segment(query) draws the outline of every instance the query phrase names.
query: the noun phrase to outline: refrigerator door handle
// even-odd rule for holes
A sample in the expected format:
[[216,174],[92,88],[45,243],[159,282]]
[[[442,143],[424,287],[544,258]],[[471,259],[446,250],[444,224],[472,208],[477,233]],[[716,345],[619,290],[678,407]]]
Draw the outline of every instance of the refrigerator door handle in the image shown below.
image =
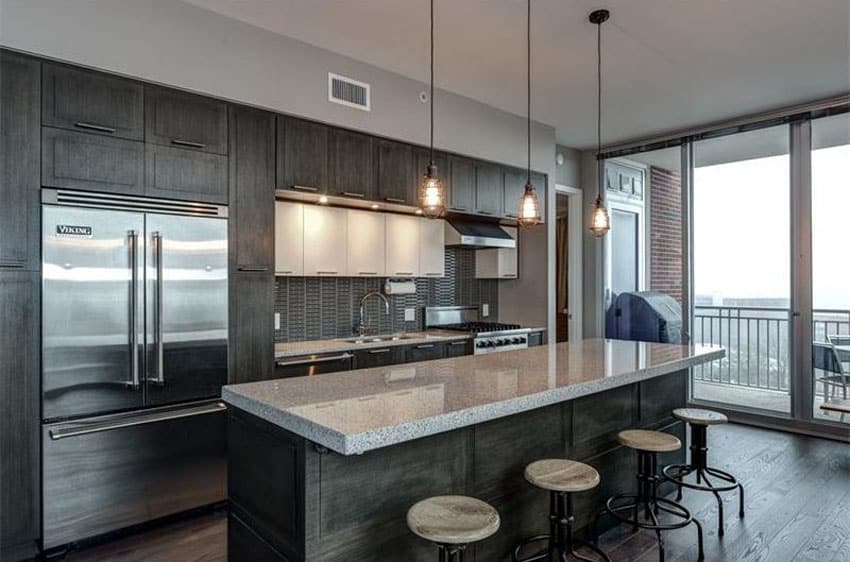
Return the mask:
[[151,383],[162,386],[165,385],[164,366],[164,351],[163,328],[164,307],[163,302],[163,238],[161,232],[154,232],[152,235],[156,279],[154,291],[154,310],[155,374],[154,378],[149,380]]
[[131,370],[131,380],[126,383],[129,388],[138,389],[140,385],[139,364],[139,353],[138,346],[139,340],[137,316],[138,309],[138,234],[135,230],[128,231],[129,264],[131,272],[130,279],[129,317],[129,339]]
[[54,441],[72,437],[104,432],[129,427],[184,418],[213,413],[227,411],[227,405],[221,401],[212,403],[156,412],[130,414],[109,420],[77,424],[73,426],[49,430],[49,437]]

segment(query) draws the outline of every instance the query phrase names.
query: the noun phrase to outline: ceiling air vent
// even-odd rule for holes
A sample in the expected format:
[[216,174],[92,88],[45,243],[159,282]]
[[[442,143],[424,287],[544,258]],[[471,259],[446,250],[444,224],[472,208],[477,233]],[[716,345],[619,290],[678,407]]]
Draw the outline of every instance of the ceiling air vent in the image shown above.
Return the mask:
[[332,73],[328,73],[328,98],[330,102],[352,107],[366,111],[370,111],[370,85],[366,83],[358,81],[339,75]]

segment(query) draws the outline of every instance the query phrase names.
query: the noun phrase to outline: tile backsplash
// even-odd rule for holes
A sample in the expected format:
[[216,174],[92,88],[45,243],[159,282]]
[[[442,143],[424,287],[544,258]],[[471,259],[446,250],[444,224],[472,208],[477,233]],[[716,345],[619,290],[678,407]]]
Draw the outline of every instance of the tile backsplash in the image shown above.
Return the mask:
[[[280,329],[275,331],[275,342],[288,342],[346,337],[354,334],[359,320],[359,305],[364,293],[375,290],[383,292],[384,278],[347,278],[277,277],[275,285],[275,312],[280,314]],[[423,278],[415,280],[416,294],[387,296],[390,303],[390,314],[386,316],[383,301],[372,297],[366,305],[366,324],[372,333],[389,333],[422,329],[424,325],[423,308],[429,306],[474,305],[489,304],[489,320],[498,320],[498,280],[480,280],[475,278],[475,250],[462,248],[446,248],[445,277],[435,279]],[[404,321],[405,308],[415,309],[415,321]]]

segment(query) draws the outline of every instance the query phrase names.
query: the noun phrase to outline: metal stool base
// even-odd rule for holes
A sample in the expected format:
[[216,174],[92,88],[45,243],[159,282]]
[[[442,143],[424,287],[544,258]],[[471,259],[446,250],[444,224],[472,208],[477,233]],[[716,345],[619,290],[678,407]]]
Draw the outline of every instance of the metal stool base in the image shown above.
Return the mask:
[[[699,491],[710,492],[715,496],[718,507],[718,537],[724,537],[724,514],[723,503],[720,493],[739,489],[739,518],[744,518],[745,512],[745,499],[743,486],[734,476],[729,473],[707,465],[707,426],[695,424],[691,424],[691,463],[671,465],[664,468],[661,473],[665,479],[675,484],[678,488],[677,501],[682,499],[683,488]],[[696,484],[685,482],[684,478],[692,474],[696,475]],[[719,479],[723,482],[715,486],[708,476]]]
[[438,562],[463,562],[464,558],[464,553],[467,547],[467,544],[438,544],[439,554]]
[[[571,493],[552,491],[550,495],[550,534],[536,536],[522,541],[515,547],[512,558],[513,562],[535,562],[539,561],[554,562],[567,562],[572,559],[580,560],[586,562],[611,562],[609,557],[596,545],[573,538],[573,525],[574,519]],[[523,550],[535,543],[544,543],[536,553],[523,557]],[[587,547],[600,558],[590,558],[576,552],[577,547]]]

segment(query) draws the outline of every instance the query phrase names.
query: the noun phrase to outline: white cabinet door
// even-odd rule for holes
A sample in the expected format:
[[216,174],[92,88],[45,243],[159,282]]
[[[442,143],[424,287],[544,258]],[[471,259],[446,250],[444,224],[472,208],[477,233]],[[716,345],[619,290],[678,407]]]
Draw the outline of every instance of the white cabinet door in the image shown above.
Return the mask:
[[420,275],[424,277],[443,277],[445,274],[445,230],[444,221],[440,219],[427,219],[419,218],[420,232]]
[[304,274],[304,204],[286,201],[275,201],[275,274],[285,276],[300,276]]
[[[516,279],[518,276],[518,249],[485,249],[476,251],[476,278],[483,279]],[[517,238],[517,228],[503,227],[516,241]]]
[[385,245],[386,214],[356,210],[347,210],[347,242],[348,246],[347,269],[349,276],[380,277],[385,276],[386,272]]
[[314,205],[304,205],[304,276],[343,276],[347,274],[347,209],[326,207]]
[[392,277],[414,277],[419,276],[420,230],[418,217],[400,215],[386,214],[386,275]]

